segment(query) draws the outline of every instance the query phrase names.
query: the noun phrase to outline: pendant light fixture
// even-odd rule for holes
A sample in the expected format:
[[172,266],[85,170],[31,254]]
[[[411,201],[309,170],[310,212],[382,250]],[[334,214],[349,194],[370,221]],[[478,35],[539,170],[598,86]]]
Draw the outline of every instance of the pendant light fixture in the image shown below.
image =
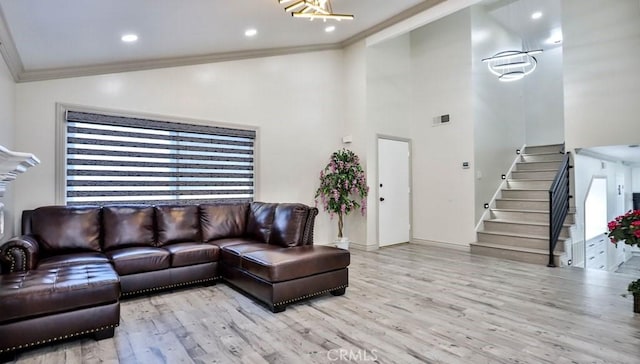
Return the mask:
[[498,77],[499,81],[508,82],[515,81],[523,78],[534,71],[537,66],[537,59],[532,55],[542,53],[542,49],[536,49],[538,50],[522,51],[506,51],[500,52],[491,57],[483,59],[482,62],[487,63],[489,70]]

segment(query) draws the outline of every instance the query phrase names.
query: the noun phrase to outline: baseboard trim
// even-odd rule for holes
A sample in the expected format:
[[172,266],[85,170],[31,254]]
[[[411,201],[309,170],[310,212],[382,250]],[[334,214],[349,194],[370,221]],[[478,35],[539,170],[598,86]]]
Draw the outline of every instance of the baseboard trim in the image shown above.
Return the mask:
[[435,246],[450,249],[469,252],[470,250],[470,244],[458,243],[440,242],[414,238],[411,241],[411,243],[419,245],[431,246]]
[[379,249],[378,245],[369,245],[352,242],[350,244],[350,249],[352,249],[362,251],[368,251],[366,252],[374,251]]

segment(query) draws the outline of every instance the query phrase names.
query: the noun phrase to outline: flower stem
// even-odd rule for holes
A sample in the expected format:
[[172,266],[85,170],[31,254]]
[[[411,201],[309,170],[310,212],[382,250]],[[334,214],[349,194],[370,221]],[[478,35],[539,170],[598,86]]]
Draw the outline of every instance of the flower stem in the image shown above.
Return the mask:
[[339,212],[338,215],[338,238],[342,238],[343,236],[343,217],[341,212]]

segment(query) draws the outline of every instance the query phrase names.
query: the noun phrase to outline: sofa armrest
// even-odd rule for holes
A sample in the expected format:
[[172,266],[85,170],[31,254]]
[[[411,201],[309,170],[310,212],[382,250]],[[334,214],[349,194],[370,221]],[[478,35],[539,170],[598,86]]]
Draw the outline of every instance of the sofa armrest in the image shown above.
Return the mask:
[[39,249],[39,245],[36,239],[30,235],[21,235],[23,236],[13,238],[4,243],[0,248],[0,260],[9,268],[9,272],[25,271],[35,269],[38,263]]
[[302,245],[313,245],[314,241],[313,240],[314,231],[315,219],[318,214],[318,209],[314,207],[309,209],[309,212],[307,218],[303,235]]

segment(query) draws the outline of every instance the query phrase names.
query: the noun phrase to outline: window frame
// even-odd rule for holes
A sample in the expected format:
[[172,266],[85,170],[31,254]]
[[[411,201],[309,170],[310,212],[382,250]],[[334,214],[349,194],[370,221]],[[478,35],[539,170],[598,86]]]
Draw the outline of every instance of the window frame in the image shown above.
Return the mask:
[[[118,117],[145,119],[162,122],[178,123],[185,124],[191,124],[200,126],[230,128],[255,132],[255,136],[253,150],[253,200],[259,200],[260,193],[259,189],[260,153],[260,131],[259,127],[248,125],[188,118],[145,113],[123,111],[117,110],[61,103],[56,103],[56,131],[55,170],[55,203],[58,205],[67,205],[66,191],[67,185],[67,122],[66,117],[67,111],[99,114]],[[174,200],[168,200],[167,204],[180,204],[180,201]],[[128,204],[124,201],[122,202],[114,202],[114,204]],[[148,204],[154,204],[151,200]]]

